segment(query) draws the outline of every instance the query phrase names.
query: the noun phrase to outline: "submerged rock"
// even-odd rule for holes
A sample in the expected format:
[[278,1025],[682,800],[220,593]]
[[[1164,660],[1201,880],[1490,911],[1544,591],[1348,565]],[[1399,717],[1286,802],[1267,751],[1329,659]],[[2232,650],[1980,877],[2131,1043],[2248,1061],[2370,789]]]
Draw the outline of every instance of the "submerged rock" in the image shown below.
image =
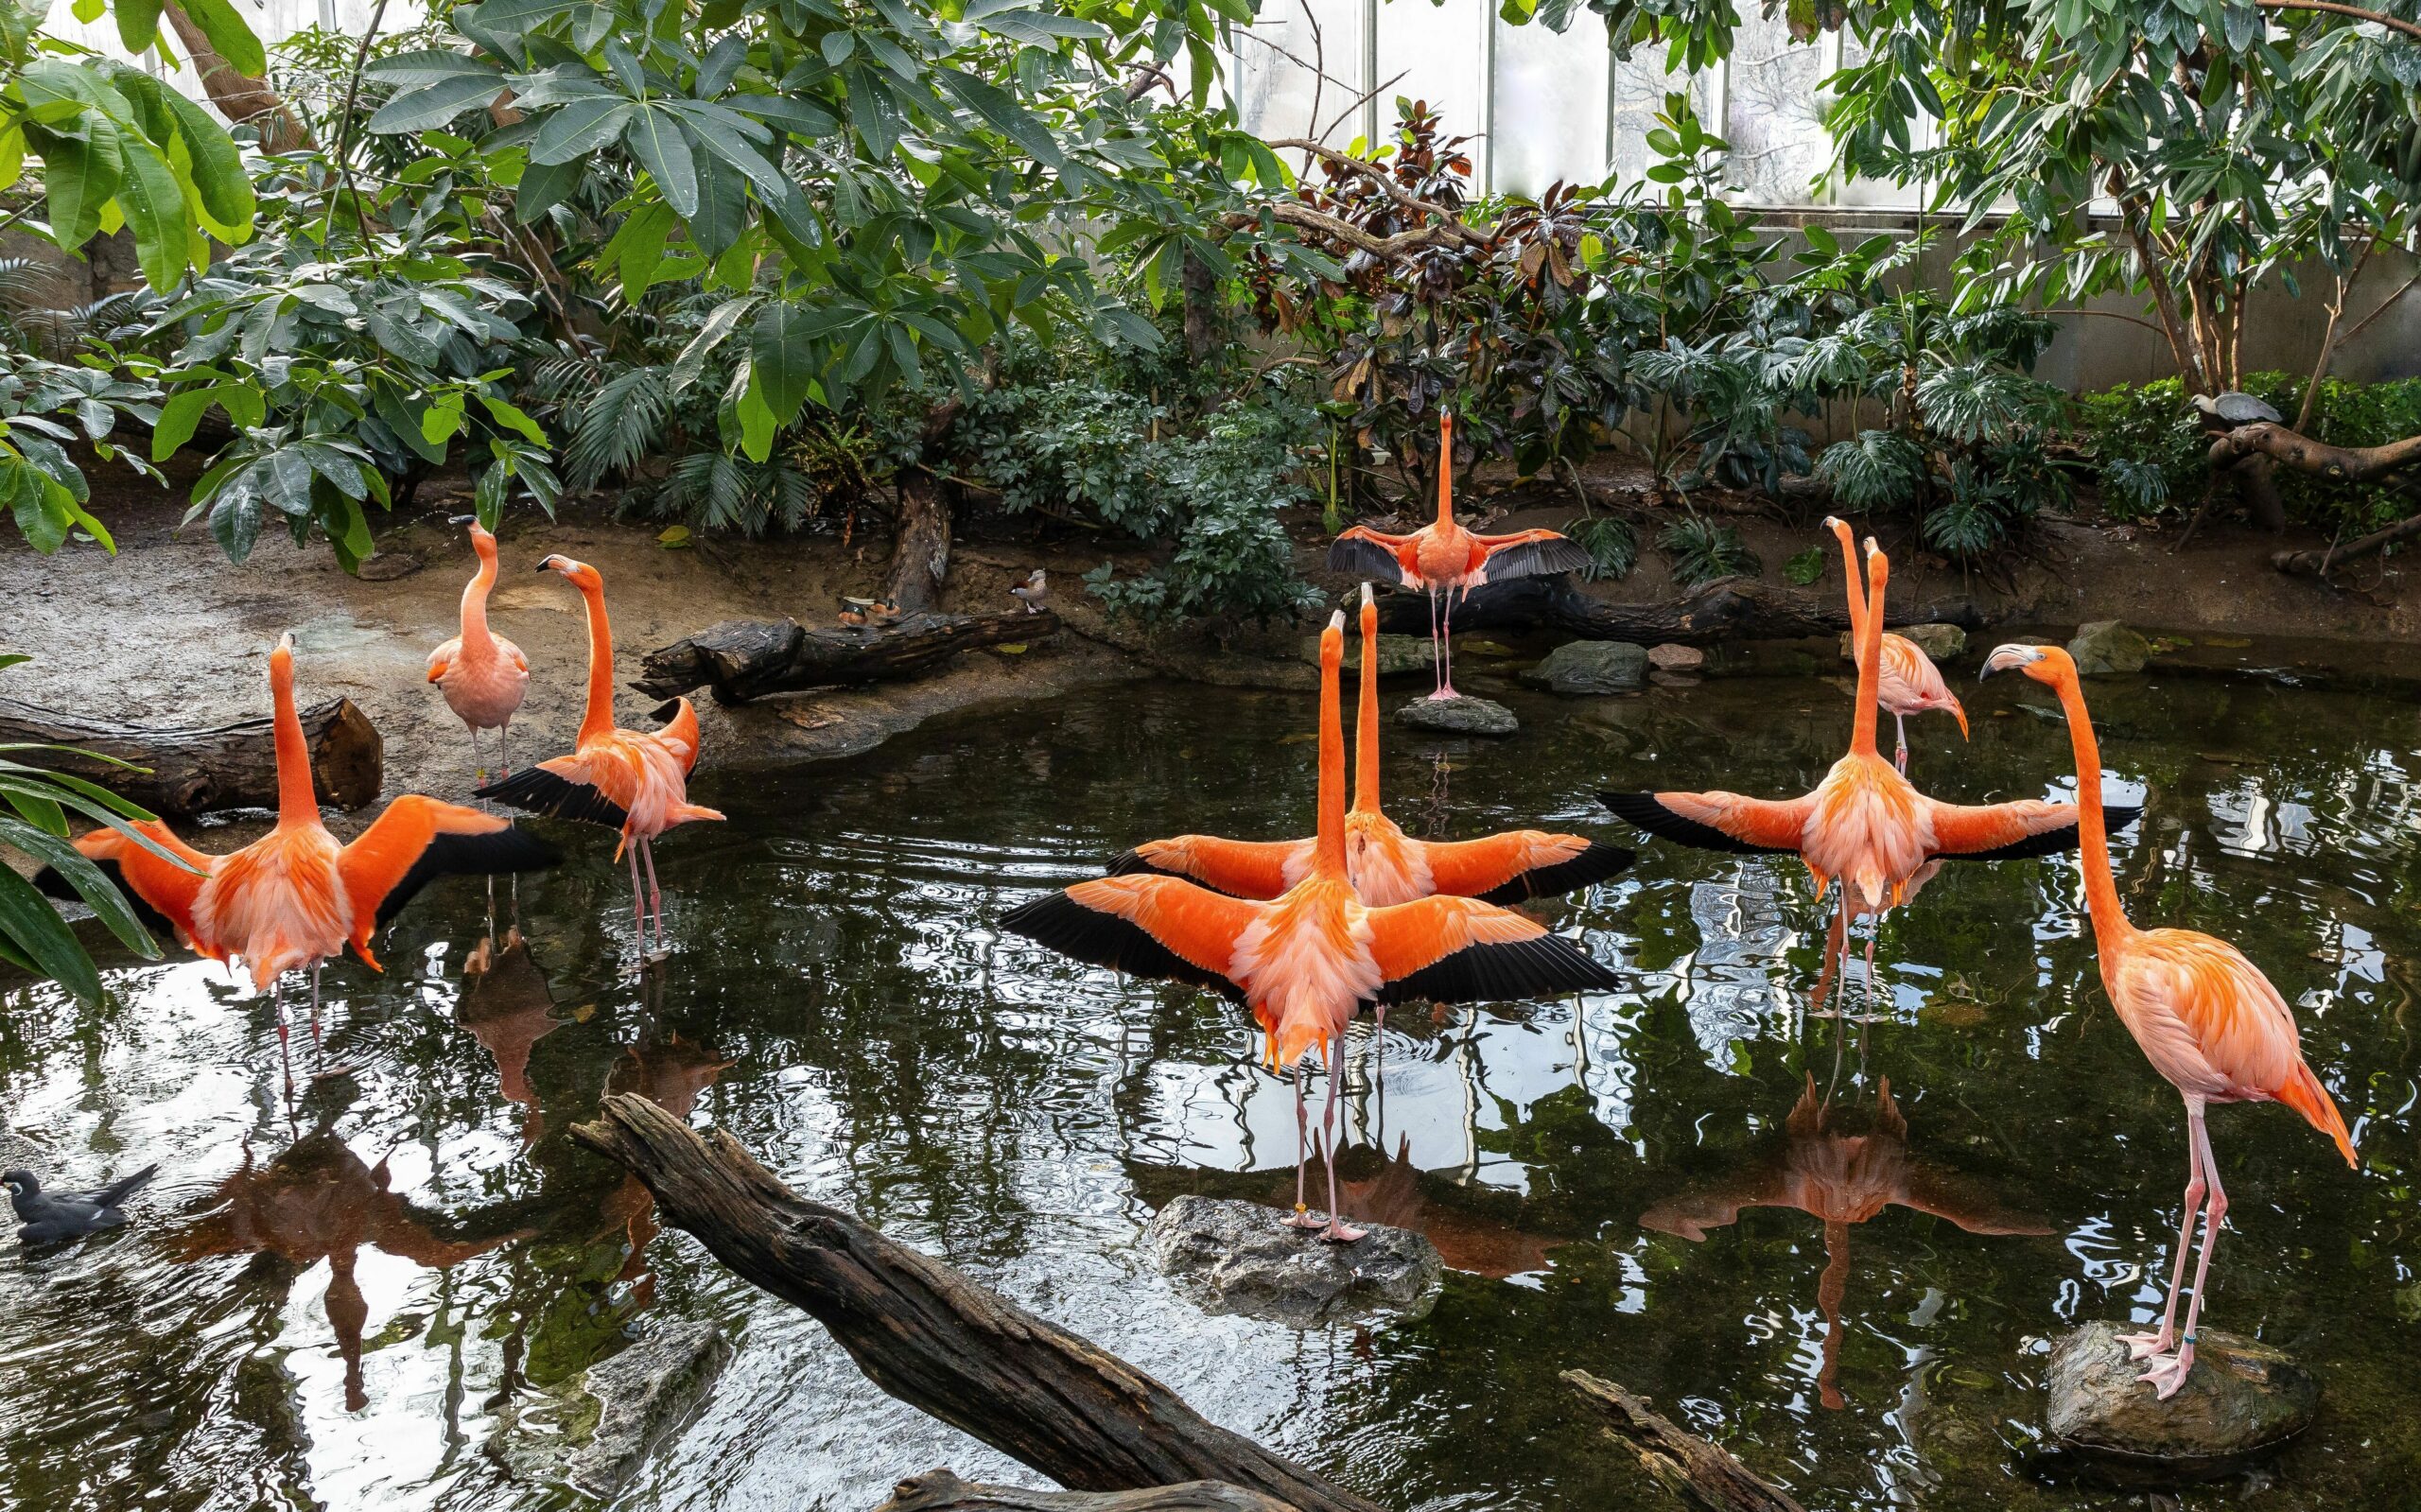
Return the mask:
[[2083,624],[2066,647],[2081,674],[2131,673],[2141,671],[2152,654],[2152,647],[2143,636],[2115,619]]
[[[1392,676],[1433,669],[1435,663],[1431,640],[1423,635],[1383,634],[1378,636],[1378,668],[1382,676]],[[1346,640],[1343,665],[1350,670],[1359,670],[1361,649],[1358,635],[1349,634]],[[1315,667],[1319,664],[1319,636],[1307,636],[1302,639],[1298,653],[1301,660]]]
[[1282,1225],[1280,1210],[1253,1202],[1183,1194],[1160,1208],[1145,1234],[1161,1269],[1210,1312],[1245,1314],[1302,1329],[1382,1312],[1420,1317],[1431,1309],[1442,1284],[1443,1263],[1431,1241],[1409,1230],[1367,1224],[1366,1237],[1350,1244],[1333,1244]]
[[1597,695],[1633,692],[1645,686],[1650,658],[1646,649],[1631,643],[1612,641],[1575,641],[1557,648],[1534,668],[1522,674],[1524,679],[1563,695]]
[[1508,737],[1519,732],[1520,724],[1516,716],[1505,705],[1484,698],[1461,696],[1445,700],[1419,699],[1400,708],[1394,717],[1398,723],[1409,728],[1442,734]]
[[717,1326],[701,1320],[669,1323],[617,1354],[586,1368],[536,1402],[522,1407],[505,1426],[504,1458],[517,1478],[566,1483],[593,1497],[607,1499],[631,1478],[653,1449],[694,1418],[733,1353],[732,1346]]
[[[1890,632],[1913,643],[1932,660],[1939,663],[1953,659],[1964,653],[1967,643],[1966,632],[1958,625],[1941,622],[1894,627]],[[1856,652],[1852,634],[1846,631],[1841,633],[1839,642],[1842,659],[1855,661]]]
[[2151,1384],[2137,1380],[2147,1366],[2133,1359],[2113,1324],[2094,1321],[2064,1337],[2052,1352],[2047,1374],[2047,1428],[2060,1446],[2139,1482],[2183,1482],[2224,1476],[2292,1438],[2312,1423],[2321,1391],[2314,1376],[2283,1352],[2261,1342],[2203,1329],[2193,1368],[2175,1396],[2160,1401]]

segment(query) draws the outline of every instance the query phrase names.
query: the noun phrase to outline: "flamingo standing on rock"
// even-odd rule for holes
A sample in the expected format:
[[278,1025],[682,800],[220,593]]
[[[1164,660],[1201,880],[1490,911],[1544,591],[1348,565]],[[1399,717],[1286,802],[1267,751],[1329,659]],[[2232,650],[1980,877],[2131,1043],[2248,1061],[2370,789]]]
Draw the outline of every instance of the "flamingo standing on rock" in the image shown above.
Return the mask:
[[[1906,900],[1908,888],[1929,863],[1940,859],[2001,860],[2054,854],[2077,844],[2079,808],[2023,799],[1985,807],[1945,804],[1917,791],[1876,750],[1877,690],[1889,561],[1871,540],[1867,544],[1869,582],[1851,748],[1812,792],[1795,798],[1770,801],[1725,791],[1605,792],[1600,799],[1620,817],[1647,831],[1695,847],[1731,852],[1797,854],[1808,868],[1820,896],[1838,879],[1843,913],[1880,916]],[[1868,997],[1872,1001],[1874,934],[1867,942]]]
[[[2060,648],[2012,644],[1998,647],[1984,664],[1983,676],[2012,669],[2056,691],[2066,717],[2078,777],[2086,896],[2102,982],[2117,1016],[2154,1067],[2181,1092],[2188,1124],[2188,1183],[2167,1302],[2158,1330],[2127,1336],[2134,1359],[2153,1362],[2143,1377],[2164,1400],[2177,1392],[2192,1367],[2197,1329],[2217,1235],[2229,1207],[2204,1121],[2208,1104],[2241,1102],[2282,1102],[2332,1139],[2350,1166],[2360,1166],[2357,1152],[2341,1112],[2302,1057],[2296,1022],[2286,1001],[2266,976],[2234,946],[2207,934],[2178,929],[2139,930],[2126,917],[2115,885],[2099,788],[2102,765],[2073,659]],[[2205,1224],[2184,1333],[2175,1329],[2177,1303],[2199,1208]]]
[[[99,829],[78,840],[77,846],[142,904],[148,915],[201,956],[246,966],[256,990],[275,994],[285,972],[306,967],[311,974],[312,1022],[317,1028],[321,966],[349,945],[373,969],[380,969],[371,940],[419,889],[437,877],[536,870],[559,859],[549,844],[500,816],[415,794],[399,797],[354,843],[340,845],[322,822],[293,686],[292,636],[286,634],[269,656],[279,800],[276,827],[231,855],[210,855],[184,843],[156,820],[131,826],[185,862],[181,868],[113,829]],[[37,882],[60,896],[65,882],[46,869]],[[277,1029],[283,1043],[287,1031],[281,1008]]]
[[[1905,717],[1931,710],[1948,710],[1957,721],[1964,739],[1970,734],[1963,707],[1948,687],[1939,669],[1922,648],[1908,638],[1886,632],[1882,637],[1877,695],[1882,708],[1894,714],[1897,740],[1894,766],[1905,776],[1908,753]],[[1848,582],[1849,609],[1854,644],[1862,644],[1865,605],[1851,526],[1838,518],[1828,517],[1824,523],[1839,540]]]
[[697,718],[688,699],[678,698],[655,710],[663,727],[651,732],[618,728],[614,713],[614,648],[601,574],[589,565],[557,554],[543,559],[537,569],[557,571],[583,595],[590,646],[586,704],[572,754],[549,759],[477,791],[477,794],[531,812],[610,826],[621,831],[616,859],[629,856],[639,950],[647,956],[647,920],[654,918],[657,956],[668,950],[661,897],[652,853],[652,841],[674,826],[694,821],[722,821],[723,812],[687,802],[686,784],[700,747]]
[[1435,522],[1406,535],[1390,535],[1357,525],[1342,532],[1331,546],[1327,565],[1332,571],[1394,580],[1405,588],[1424,591],[1430,600],[1433,649],[1440,676],[1431,699],[1457,698],[1451,682],[1451,615],[1455,599],[1485,583],[1588,567],[1592,560],[1584,548],[1557,531],[1533,530],[1500,535],[1481,535],[1465,530],[1454,521],[1452,501],[1453,426],[1451,415],[1441,410],[1437,511]]
[[[1344,617],[1339,611],[1322,635],[1317,832],[1310,873],[1271,901],[1238,899],[1169,875],[1124,875],[1089,880],[1022,905],[1002,918],[1001,926],[1073,958],[1123,972],[1195,983],[1249,1006],[1267,1036],[1267,1064],[1295,1073],[1298,1133],[1298,1202],[1291,1226],[1319,1227],[1327,1240],[1347,1243],[1363,1236],[1343,1223],[1335,1191],[1333,1127],[1341,1039],[1359,1004],[1424,999],[1450,1003],[1618,987],[1622,979],[1569,943],[1518,913],[1470,898],[1435,896],[1388,907],[1367,907],[1349,878],[1339,688]],[[1303,1202],[1304,1143],[1308,1137],[1302,1059],[1318,1047],[1330,1071],[1321,1143],[1329,1153],[1329,1218],[1321,1226]]]
[[485,769],[479,766],[479,732],[493,727],[499,735],[499,777],[510,777],[509,721],[524,702],[529,680],[528,659],[514,643],[489,632],[485,608],[497,573],[498,556],[496,538],[472,516],[458,516],[452,523],[468,525],[470,541],[480,565],[462,595],[459,635],[441,644],[428,657],[427,680],[438,686],[449,708],[463,721],[470,733],[474,750],[474,767],[480,781],[486,780]]

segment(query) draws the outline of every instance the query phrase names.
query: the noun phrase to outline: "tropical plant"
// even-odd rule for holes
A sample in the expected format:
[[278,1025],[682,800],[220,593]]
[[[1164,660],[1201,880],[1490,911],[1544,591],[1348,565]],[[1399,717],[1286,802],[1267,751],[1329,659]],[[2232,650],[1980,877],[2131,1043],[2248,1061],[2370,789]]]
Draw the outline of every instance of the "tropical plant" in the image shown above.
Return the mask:
[[1728,576],[1754,576],[1761,568],[1760,559],[1742,540],[1736,527],[1717,525],[1695,514],[1686,514],[1665,527],[1657,536],[1657,547],[1666,554],[1677,582],[1692,587]]
[[[53,870],[121,943],[146,959],[157,959],[160,949],[113,881],[69,842],[69,812],[107,825],[180,868],[186,864],[131,827],[155,816],[82,777],[46,771],[12,758],[15,755],[60,748],[15,741],[0,745],[0,799],[9,811],[0,813],[0,850],[11,850]],[[87,1005],[99,1003],[103,989],[94,962],[52,901],[10,866],[0,864],[0,961],[53,978]],[[0,653],[0,669],[30,659],[19,653]],[[90,753],[74,753],[89,758],[114,761]]]

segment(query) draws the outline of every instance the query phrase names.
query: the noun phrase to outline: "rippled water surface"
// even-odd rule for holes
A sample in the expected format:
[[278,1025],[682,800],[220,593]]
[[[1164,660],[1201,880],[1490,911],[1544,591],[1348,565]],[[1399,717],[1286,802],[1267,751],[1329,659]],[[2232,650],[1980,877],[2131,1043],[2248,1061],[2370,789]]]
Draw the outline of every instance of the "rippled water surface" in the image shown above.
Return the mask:
[[[632,927],[608,838],[575,833],[567,866],[519,890],[527,946],[465,982],[484,910],[476,883],[433,888],[397,921],[378,976],[356,963],[330,969],[323,1063],[353,1069],[286,1103],[270,1011],[204,964],[112,962],[117,1006],[88,1015],[45,985],[0,984],[0,1115],[70,1185],[161,1162],[131,1230],[58,1253],[0,1253],[0,1502],[33,1509],[562,1505],[569,1494],[514,1475],[507,1448],[551,1387],[663,1316],[717,1319],[739,1350],[701,1418],[625,1498],[643,1508],[871,1507],[898,1476],[946,1463],[973,1479],[1036,1477],[872,1388],[813,1323],[733,1279],[684,1234],[656,1231],[643,1192],[566,1137],[607,1089],[636,1091],[729,1129],[795,1187],[855,1211],[1137,1362],[1209,1413],[1394,1507],[1663,1507],[1556,1379],[1580,1365],[1645,1392],[1819,1507],[2102,1504],[2028,1474],[2047,1337],[2082,1319],[2155,1317],[2185,1182],[2181,1109],[2113,1017],[2095,975],[2073,860],[1951,869],[1883,933],[1876,1021],[1850,1034],[1809,1015],[1823,927],[1798,865],[1644,844],[1634,872],[1542,914],[1629,975],[1630,990],[1602,998],[1394,1015],[1378,1080],[1364,1028],[1350,1046],[1349,1176],[1368,1211],[1428,1231],[1455,1269],[1425,1319],[1308,1332],[1202,1312],[1173,1292],[1137,1243],[1155,1204],[1186,1190],[1278,1200],[1290,1185],[1292,1106],[1235,1010],[1199,993],[1123,983],[993,930],[1003,910],[1151,834],[1299,834],[1313,809],[1309,696],[1145,685],[937,724],[851,763],[704,787],[734,822],[682,830],[660,846],[679,950],[645,980],[618,973]],[[2117,847],[2121,889],[2136,918],[2224,932],[2297,1004],[2307,1052],[2367,1154],[2357,1174],[2284,1108],[2220,1108],[2212,1131],[2233,1203],[2208,1317],[2294,1350],[2327,1382],[2322,1423],[2267,1473],[2188,1500],[2280,1508],[2403,1507],[2421,1474],[2421,1236],[2413,1202],[2416,713],[2408,702],[2233,682],[2131,680],[2093,686],[2113,796],[2144,795],[2146,823]],[[1727,680],[1616,702],[1508,698],[1530,723],[1518,740],[1481,747],[1388,736],[1388,808],[1412,832],[1463,836],[1536,823],[1625,839],[1589,798],[1598,785],[1805,790],[1846,739],[1846,686],[1806,677]],[[1954,669],[1977,720],[1972,746],[1937,718],[1916,727],[1920,785],[1962,800],[2063,791],[2069,748],[2043,690],[2012,679],[1977,689]],[[1830,1222],[1790,1203],[1828,1183]]]

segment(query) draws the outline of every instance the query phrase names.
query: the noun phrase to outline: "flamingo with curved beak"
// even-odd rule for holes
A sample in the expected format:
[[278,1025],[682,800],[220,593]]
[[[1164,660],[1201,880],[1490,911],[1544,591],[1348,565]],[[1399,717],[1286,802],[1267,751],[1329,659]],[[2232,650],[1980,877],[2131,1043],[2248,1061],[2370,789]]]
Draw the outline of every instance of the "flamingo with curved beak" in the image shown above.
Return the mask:
[[[314,791],[308,748],[296,709],[291,634],[280,636],[269,664],[279,797],[277,824],[268,834],[230,855],[212,855],[189,846],[156,820],[132,826],[184,861],[181,868],[113,829],[96,830],[76,843],[141,904],[148,918],[202,956],[246,966],[256,990],[276,995],[284,972],[307,968],[312,976],[312,1023],[317,1024],[322,965],[349,946],[373,969],[382,969],[372,949],[372,939],[422,887],[438,877],[536,870],[559,859],[550,845],[505,818],[416,794],[399,796],[355,842],[340,845],[324,826]],[[49,892],[64,887],[64,881],[47,870],[36,880]],[[281,1009],[277,1033],[287,1034]]]
[[1441,409],[1437,519],[1407,535],[1387,534],[1360,526],[1349,528],[1332,543],[1327,564],[1330,570],[1397,581],[1403,588],[1423,591],[1430,600],[1433,650],[1440,679],[1432,700],[1459,697],[1451,683],[1451,615],[1456,599],[1488,582],[1584,568],[1592,563],[1587,550],[1557,531],[1533,530],[1500,535],[1479,535],[1454,522],[1452,504],[1453,425],[1451,415]]
[[[1369,583],[1363,584],[1360,614],[1362,656],[1359,677],[1354,796],[1345,819],[1348,875],[1364,905],[1382,908],[1437,895],[1472,897],[1501,906],[1570,892],[1620,874],[1635,861],[1634,852],[1576,835],[1526,829],[1460,843],[1411,839],[1381,809],[1377,613]],[[1203,834],[1143,843],[1112,860],[1109,874],[1152,873],[1182,877],[1218,892],[1255,900],[1274,899],[1312,873],[1317,839],[1248,843]]]
[[536,569],[557,571],[583,596],[590,646],[586,704],[572,754],[548,760],[478,790],[476,795],[503,802],[527,811],[614,826],[621,833],[616,860],[629,856],[639,950],[647,956],[647,920],[653,917],[659,957],[668,949],[660,890],[652,855],[652,841],[674,826],[694,821],[722,821],[723,812],[687,802],[686,782],[698,755],[700,730],[689,700],[680,697],[656,709],[663,727],[651,732],[618,727],[614,708],[614,649],[601,574],[589,565],[557,554],[545,557]]
[[449,708],[463,721],[471,735],[477,778],[484,782],[487,772],[479,765],[479,732],[485,728],[498,731],[500,777],[510,776],[509,721],[524,702],[529,681],[528,659],[514,642],[490,633],[485,609],[498,571],[496,539],[472,516],[456,516],[451,523],[468,525],[470,541],[480,565],[462,594],[459,634],[437,647],[428,659],[427,680],[438,686]]
[[[1894,714],[1897,739],[1894,766],[1905,776],[1908,753],[1905,717],[1931,710],[1944,709],[1954,715],[1964,739],[1970,735],[1964,709],[1929,656],[1911,639],[1886,632],[1882,637],[1877,695],[1882,708]],[[1863,644],[1865,599],[1850,525],[1836,517],[1826,517],[1825,524],[1840,543],[1845,567],[1854,644]]]
[[[1471,898],[1434,896],[1389,907],[1367,907],[1349,879],[1339,687],[1344,617],[1339,611],[1322,635],[1317,832],[1310,873],[1269,902],[1235,898],[1176,877],[1130,874],[1089,880],[1026,903],[1003,917],[1001,927],[1079,960],[1126,972],[1205,986],[1248,1007],[1267,1035],[1267,1065],[1296,1071],[1298,1148],[1296,1227],[1321,1226],[1325,1239],[1348,1243],[1362,1234],[1343,1223],[1335,1191],[1333,1125],[1342,1037],[1359,1004],[1420,999],[1453,1002],[1532,997],[1620,985],[1619,976],[1523,915]],[[1318,1226],[1303,1202],[1304,1142],[1308,1137],[1302,1067],[1308,1051],[1319,1049],[1330,1074],[1321,1141],[1329,1153],[1329,1221]]]
[[[2061,648],[2011,644],[1996,648],[1984,664],[1983,676],[2012,669],[2055,690],[2066,717],[2078,779],[2086,896],[2102,982],[2116,1015],[2156,1069],[2179,1090],[2188,1124],[2188,1179],[2167,1302],[2158,1330],[2127,1336],[2134,1359],[2152,1361],[2142,1377],[2163,1400],[2175,1394],[2193,1366],[2196,1333],[2216,1239],[2229,1207],[2204,1121],[2208,1104],[2239,1102],[2282,1102],[2333,1141],[2350,1166],[2360,1166],[2357,1151],[2340,1110],[2303,1058],[2293,1012],[2268,978],[2234,946],[2210,935],[2181,929],[2139,930],[2127,918],[2115,885],[2099,789],[2101,761],[2074,662]],[[2199,1210],[2205,1226],[2183,1334],[2175,1327],[2178,1299]]]
[[[1604,792],[1600,799],[1620,817],[1647,831],[1695,847],[1738,853],[1798,854],[1808,868],[1820,896],[1838,879],[1844,887],[1844,912],[1880,917],[1902,902],[1924,868],[1936,860],[2002,860],[2056,854],[2078,843],[2079,808],[2028,799],[1980,807],[1947,804],[1922,794],[1876,751],[1877,691],[1889,561],[1871,539],[1866,543],[1869,581],[1851,747],[1812,792],[1786,800],[1759,799],[1727,791]],[[1872,999],[1872,934],[1867,945],[1868,996]]]

